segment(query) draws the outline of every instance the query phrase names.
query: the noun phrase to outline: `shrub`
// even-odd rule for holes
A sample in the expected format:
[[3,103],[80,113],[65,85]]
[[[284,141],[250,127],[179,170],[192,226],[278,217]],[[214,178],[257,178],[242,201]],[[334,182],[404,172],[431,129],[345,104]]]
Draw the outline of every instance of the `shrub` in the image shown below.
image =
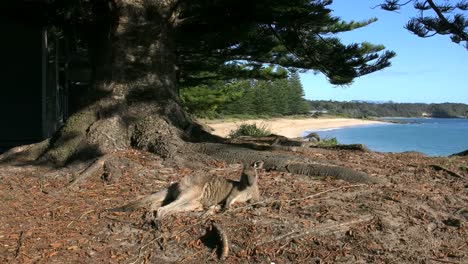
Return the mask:
[[338,142],[336,138],[334,137],[332,138],[325,138],[320,140],[317,145],[321,147],[330,147],[338,145]]
[[269,131],[266,125],[261,125],[257,126],[257,124],[253,123],[255,124],[242,124],[236,129],[231,131],[229,135],[230,138],[236,138],[242,136],[260,137],[267,136],[271,134],[271,131]]

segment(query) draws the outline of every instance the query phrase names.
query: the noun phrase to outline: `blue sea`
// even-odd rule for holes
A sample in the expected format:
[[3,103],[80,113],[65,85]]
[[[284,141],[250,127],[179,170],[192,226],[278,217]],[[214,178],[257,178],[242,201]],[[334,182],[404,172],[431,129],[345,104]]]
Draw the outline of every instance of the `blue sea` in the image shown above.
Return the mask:
[[424,153],[430,156],[446,156],[463,151],[468,149],[468,119],[444,118],[388,118],[385,120],[395,120],[409,123],[399,124],[389,123],[372,125],[360,126],[321,131],[314,131],[319,134],[321,138],[337,138],[338,142],[342,144],[355,144],[360,143],[365,145],[370,149],[374,151],[385,152],[395,152],[416,151]]

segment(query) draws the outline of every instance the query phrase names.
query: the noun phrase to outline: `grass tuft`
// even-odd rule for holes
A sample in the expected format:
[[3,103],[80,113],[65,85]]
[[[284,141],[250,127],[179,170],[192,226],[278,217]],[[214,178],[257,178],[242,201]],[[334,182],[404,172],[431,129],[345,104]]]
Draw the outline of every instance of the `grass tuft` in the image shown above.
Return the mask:
[[338,144],[338,142],[336,138],[334,137],[332,138],[325,138],[320,140],[317,144],[317,146],[322,147],[330,147],[337,146]]
[[261,137],[268,136],[273,133],[271,133],[266,125],[258,125],[254,123],[255,124],[242,124],[236,129],[231,131],[229,135],[230,138],[236,138],[242,136]]

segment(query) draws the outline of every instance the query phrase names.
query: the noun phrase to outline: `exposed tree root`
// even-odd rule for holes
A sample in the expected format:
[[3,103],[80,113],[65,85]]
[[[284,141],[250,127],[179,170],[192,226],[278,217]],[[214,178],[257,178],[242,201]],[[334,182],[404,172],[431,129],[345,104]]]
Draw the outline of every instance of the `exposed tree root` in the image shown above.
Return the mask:
[[288,138],[283,136],[277,135],[272,134],[272,135],[264,137],[260,137],[242,136],[237,138],[231,139],[227,142],[234,144],[241,144],[239,145],[246,144],[260,144],[274,146],[303,146],[310,145],[311,143],[307,141],[291,139]]
[[95,153],[93,156],[95,158],[101,155],[103,153],[98,153],[96,146],[92,147],[86,144],[87,130],[96,120],[96,115],[94,111],[94,107],[89,107],[74,114],[69,118],[65,124],[51,139],[47,149],[42,153],[40,159],[44,162],[50,162],[57,166],[64,166],[72,157],[77,155],[78,152]]
[[320,164],[294,163],[286,165],[287,171],[294,174],[298,174],[311,176],[316,177],[326,177],[330,176],[333,177],[350,182],[356,182],[375,183],[379,182],[374,178],[372,178],[364,173],[355,171],[351,169],[341,166],[330,165],[326,164]]
[[29,162],[36,161],[43,152],[48,148],[51,139],[47,139],[40,142],[32,144],[15,147],[7,151],[0,156],[0,163],[13,162],[13,161],[24,162]]
[[109,157],[109,155],[105,155],[93,161],[90,165],[77,175],[74,178],[68,186],[68,188],[69,188],[73,189],[78,187],[83,181],[102,170],[106,161]]
[[274,170],[316,177],[325,177],[330,176],[352,182],[374,183],[379,182],[377,179],[371,177],[364,173],[355,171],[351,169],[340,166],[336,166],[325,164],[317,164],[312,160],[303,158],[303,157],[294,155],[279,153],[258,151],[231,145],[211,143],[204,143],[200,144],[194,144],[187,146],[186,150],[190,150],[210,156],[216,159],[224,161],[228,163],[252,163],[258,160],[264,161],[264,168],[267,170]]
[[365,145],[361,144],[340,144],[333,146],[322,146],[317,142],[321,142],[318,139],[316,142],[306,141],[300,138],[291,139],[283,136],[273,135],[265,137],[258,137],[244,136],[229,140],[229,143],[238,145],[243,146],[257,150],[292,150],[294,151],[297,147],[302,148],[321,148],[325,149],[346,150],[367,152],[370,151]]

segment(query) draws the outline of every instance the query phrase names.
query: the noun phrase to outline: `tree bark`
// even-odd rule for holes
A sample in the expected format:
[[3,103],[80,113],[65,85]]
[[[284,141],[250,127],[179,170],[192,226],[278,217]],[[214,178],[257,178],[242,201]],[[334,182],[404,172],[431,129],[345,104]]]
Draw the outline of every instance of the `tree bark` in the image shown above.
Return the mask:
[[87,39],[90,61],[93,66],[93,83],[87,94],[84,106],[69,118],[64,126],[52,139],[47,151],[42,155],[41,159],[61,166],[74,159],[91,159],[129,146],[150,151],[165,157],[171,156],[183,143],[181,138],[193,128],[193,121],[185,114],[176,91],[176,58],[172,41],[173,24],[171,20],[174,1],[142,1],[122,0],[117,2],[102,1],[94,7],[100,16],[88,26]]

